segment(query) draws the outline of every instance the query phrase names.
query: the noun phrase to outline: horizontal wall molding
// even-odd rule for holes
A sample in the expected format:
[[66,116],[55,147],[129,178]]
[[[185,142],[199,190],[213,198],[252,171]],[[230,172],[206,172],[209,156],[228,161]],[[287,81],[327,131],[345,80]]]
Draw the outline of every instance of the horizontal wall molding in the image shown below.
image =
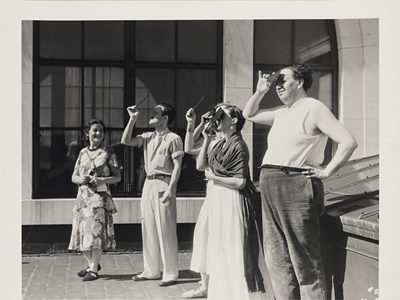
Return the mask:
[[[76,200],[72,198],[66,199],[26,199],[22,200],[22,225],[63,225],[72,224],[72,210]],[[141,223],[140,198],[113,198],[114,202],[117,208],[118,212],[113,215],[115,224],[136,224]],[[204,201],[204,197],[195,197],[191,198],[177,198],[177,223],[194,223],[197,221],[197,217]]]

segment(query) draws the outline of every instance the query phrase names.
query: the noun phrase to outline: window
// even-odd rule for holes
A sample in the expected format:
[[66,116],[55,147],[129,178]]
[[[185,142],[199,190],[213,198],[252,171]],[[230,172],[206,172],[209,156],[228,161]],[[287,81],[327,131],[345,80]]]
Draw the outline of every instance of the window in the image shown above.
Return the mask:
[[[70,181],[78,152],[86,145],[82,138],[82,131],[89,119],[100,118],[105,122],[107,129],[105,140],[106,145],[112,146],[124,168],[121,182],[111,187],[114,196],[140,196],[145,176],[141,149],[126,147],[119,143],[128,118],[126,107],[146,99],[139,107],[141,114],[134,130],[135,135],[150,130],[148,122],[154,106],[163,102],[171,104],[177,110],[177,118],[169,128],[184,138],[186,125],[184,113],[204,95],[204,100],[197,110],[199,117],[222,99],[221,81],[222,22],[205,20],[207,21],[139,21],[135,22],[113,21],[34,21],[34,114],[33,118],[34,198],[76,197],[76,186]],[[203,174],[195,170],[195,159],[190,155],[184,155],[177,196],[205,195],[205,183]]]
[[[256,20],[254,24],[254,87],[256,87],[258,78],[258,70],[270,74],[291,63],[303,63],[310,66],[313,70],[313,85],[308,91],[308,95],[321,101],[327,105],[336,116],[337,114],[337,56],[336,35],[333,21],[329,20]],[[260,171],[257,167],[261,165],[263,157],[267,148],[267,137],[270,127],[258,124],[254,124],[253,131],[253,178],[256,182],[259,178]],[[259,108],[268,108],[277,106],[282,104],[275,92],[271,91],[264,96]],[[332,141],[329,140],[325,152],[325,159],[324,164],[328,163],[331,159],[332,147]]]

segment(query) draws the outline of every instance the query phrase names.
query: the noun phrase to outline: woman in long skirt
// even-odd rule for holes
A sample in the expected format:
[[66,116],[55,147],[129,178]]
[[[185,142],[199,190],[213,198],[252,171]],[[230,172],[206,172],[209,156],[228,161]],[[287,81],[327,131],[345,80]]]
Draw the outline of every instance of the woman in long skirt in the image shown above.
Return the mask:
[[249,157],[248,149],[242,138],[240,131],[244,124],[245,120],[240,109],[226,104],[217,109],[216,114],[220,114],[217,124],[217,130],[223,133],[224,137],[215,144],[207,159],[207,151],[212,138],[208,126],[203,130],[204,140],[197,162],[197,170],[205,170],[205,175],[211,186],[209,190],[209,203],[208,218],[209,232],[207,266],[207,271],[210,277],[208,292],[208,299],[215,299],[244,300],[254,298],[263,299],[265,291],[263,279],[259,266],[261,257],[259,228],[260,204],[254,186],[250,180],[248,163]]
[[[208,225],[208,196],[210,192],[209,188],[212,186],[207,183],[206,196],[196,222],[193,239],[193,249],[190,267],[190,270],[200,273],[201,279],[199,288],[187,291],[181,295],[186,299],[202,298],[207,298],[209,277],[207,273],[207,255],[208,233],[209,230]],[[186,114],[187,126],[187,130],[185,138],[185,153],[193,155],[198,156],[200,152],[203,141],[202,132],[212,115],[214,111],[206,112],[201,118],[200,124],[195,128],[196,115],[194,109],[190,108]],[[213,135],[213,139],[209,146],[208,152],[220,137]]]

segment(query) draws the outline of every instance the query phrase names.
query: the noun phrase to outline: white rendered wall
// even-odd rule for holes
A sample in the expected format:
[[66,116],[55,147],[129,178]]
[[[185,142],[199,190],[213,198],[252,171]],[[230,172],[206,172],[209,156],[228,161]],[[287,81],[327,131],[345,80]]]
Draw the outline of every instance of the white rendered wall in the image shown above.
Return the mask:
[[22,176],[22,199],[30,199],[32,196],[32,166],[33,162],[32,155],[32,124],[33,116],[32,114],[33,110],[32,97],[33,75],[32,71],[33,67],[33,21],[22,21],[22,65],[21,63],[22,70],[22,100],[22,109],[21,116],[22,122],[21,133],[22,137],[21,141],[22,145],[21,156],[22,154],[22,168],[21,172]]
[[356,19],[354,20],[339,20],[335,21],[338,44],[339,66],[339,119],[351,132],[357,140],[359,145],[351,158],[359,158],[372,155],[379,154],[379,28],[378,19]]
[[[223,101],[234,105],[243,110],[248,99],[252,96],[253,92],[253,28],[254,20],[230,20],[224,22],[223,47]],[[252,141],[253,127],[251,122],[246,122],[241,132],[251,154],[253,151]],[[252,154],[249,163],[250,169],[252,175]]]

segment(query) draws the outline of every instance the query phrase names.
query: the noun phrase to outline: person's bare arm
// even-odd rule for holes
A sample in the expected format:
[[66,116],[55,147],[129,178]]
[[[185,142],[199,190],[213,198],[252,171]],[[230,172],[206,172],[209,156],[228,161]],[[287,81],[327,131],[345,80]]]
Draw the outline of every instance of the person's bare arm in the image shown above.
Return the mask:
[[259,105],[261,101],[270,88],[271,84],[268,80],[269,74],[263,74],[259,70],[259,78],[256,91],[248,101],[243,111],[243,115],[247,120],[252,122],[272,126],[275,116],[275,112],[278,108],[266,109],[259,109]]
[[134,126],[138,118],[139,114],[140,113],[136,110],[136,106],[132,106],[127,108],[130,118],[128,123],[124,131],[121,139],[121,143],[128,146],[132,146],[137,147],[138,145],[138,140],[136,137],[132,137],[132,134]]
[[216,175],[210,170],[205,170],[205,177],[209,180],[213,180],[215,184],[221,185],[228,188],[237,189],[242,189],[245,187],[246,183],[246,178],[228,177],[221,177]]
[[187,121],[187,126],[184,144],[184,152],[192,155],[196,155],[200,153],[201,144],[195,143],[195,142],[198,138],[198,133],[195,131],[199,132],[199,128],[201,128],[200,133],[201,133],[203,127],[205,126],[200,123],[200,125],[195,129],[194,129],[196,117],[196,115],[193,109],[192,108],[187,111],[187,112],[185,116]]
[[90,183],[97,187],[103,184],[112,184],[117,183],[121,180],[121,176],[120,171],[119,169],[112,166],[110,166],[111,176],[106,177],[102,177],[92,176]]
[[162,203],[166,203],[170,198],[172,194],[173,189],[175,188],[180,176],[182,159],[182,155],[177,156],[179,157],[173,158],[173,166],[174,164],[173,170],[171,175],[171,179],[168,187],[164,193],[164,194],[161,200]]
[[81,185],[90,183],[91,177],[88,175],[81,176],[79,173],[79,168],[75,168],[72,175],[71,180],[74,184]]
[[212,140],[211,130],[209,124],[207,124],[203,131],[204,141],[200,150],[200,152],[197,159],[196,165],[196,169],[199,171],[203,171],[207,169],[209,167],[208,162],[207,153],[208,155],[208,149],[210,144]]
[[312,178],[326,179],[334,174],[348,161],[354,151],[358,146],[357,142],[350,132],[346,129],[344,125],[338,121],[329,109],[322,103],[313,107],[311,112],[314,121],[319,130],[339,145],[336,152],[332,159],[325,169],[321,169],[311,168],[310,173],[307,177]]

